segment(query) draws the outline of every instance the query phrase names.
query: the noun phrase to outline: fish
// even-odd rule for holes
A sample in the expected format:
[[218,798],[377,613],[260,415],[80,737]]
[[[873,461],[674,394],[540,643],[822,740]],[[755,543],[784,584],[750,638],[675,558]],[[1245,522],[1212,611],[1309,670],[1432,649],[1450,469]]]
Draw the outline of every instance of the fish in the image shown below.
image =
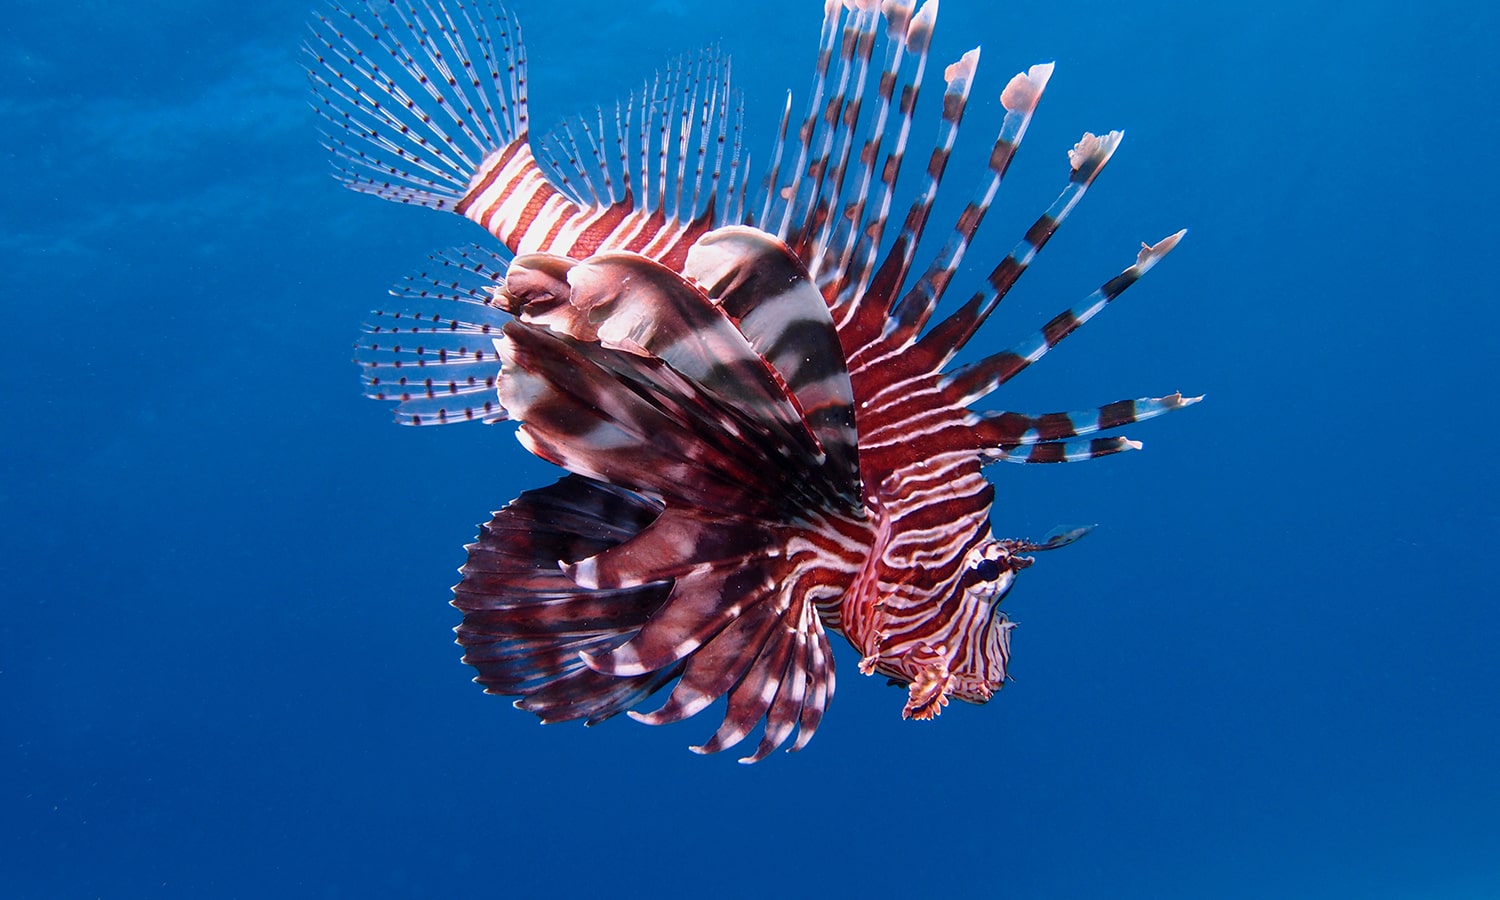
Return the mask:
[[837,683],[831,636],[841,636],[859,656],[858,671],[905,688],[902,717],[930,721],[953,699],[983,705],[1007,683],[1013,622],[1000,605],[1036,555],[1075,543],[1089,528],[1060,528],[1038,539],[995,537],[989,463],[1073,463],[1140,449],[1140,442],[1103,433],[1198,403],[1180,393],[1112,402],[1086,411],[1033,414],[977,406],[1096,315],[1176,248],[1185,230],[1141,247],[1131,265],[1014,345],[959,364],[956,360],[1092,185],[1120,145],[1122,132],[1085,133],[1070,150],[1063,190],[964,302],[936,317],[1052,78],[1053,63],[1036,64],[1006,80],[998,97],[1005,114],[977,186],[930,261],[917,260],[978,73],[977,47],[944,67],[936,138],[923,165],[907,166],[938,13],[935,0],[826,0],[811,87],[798,119],[789,92],[759,188],[753,191],[743,95],[731,85],[730,59],[715,48],[679,58],[616,100],[534,136],[528,113],[527,58],[517,17],[493,0],[355,0],[316,12],[305,47],[315,110],[339,180],[357,192],[466,217],[488,232],[487,242],[443,251],[392,289],[395,306],[374,312],[355,351],[368,397],[394,403],[396,421],[413,426],[510,422],[525,449],[564,470],[556,483],[523,492],[484,522],[453,587],[457,641],[480,686],[549,722],[629,717],[653,726],[686,720],[722,699],[723,721],[695,753],[721,752],[760,734],[742,763],[805,747],[819,728]]

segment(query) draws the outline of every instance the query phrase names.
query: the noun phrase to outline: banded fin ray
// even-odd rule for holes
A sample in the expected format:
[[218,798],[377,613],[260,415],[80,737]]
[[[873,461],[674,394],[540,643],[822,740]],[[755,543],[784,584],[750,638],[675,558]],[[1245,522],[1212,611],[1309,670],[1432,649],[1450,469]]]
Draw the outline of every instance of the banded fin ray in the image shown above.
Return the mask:
[[[970,242],[980,226],[1024,137],[1029,124],[1053,71],[1053,64],[1033,65],[1028,71],[1016,74],[1002,91],[1000,99],[1005,115],[988,160],[987,171],[955,223],[950,238],[918,281],[892,310],[892,342],[903,343],[912,340],[923,328],[937,307],[964,257]],[[972,79],[978,53],[965,76]]]
[[1117,401],[1093,410],[1032,416],[1008,411],[992,411],[970,415],[969,424],[984,445],[1022,446],[1079,437],[1147,420],[1199,402],[1203,397],[1183,397],[1179,392],[1159,398],[1143,398]]
[[[766,210],[758,226],[783,240],[787,239],[807,166],[831,63],[840,32],[838,25],[840,17],[839,0],[825,0],[814,79],[809,94],[805,114],[796,140],[797,158],[791,170],[791,181],[783,187],[772,180],[767,185]],[[785,135],[785,123],[781,131]],[[779,169],[773,165],[773,172]]]
[[[848,5],[853,14],[846,19],[839,44],[837,87],[821,112],[821,124],[818,128],[818,151],[806,166],[810,191],[802,222],[793,233],[783,235],[815,271],[828,249],[864,97],[877,28],[881,18],[877,2]],[[835,10],[832,3],[826,9]]]
[[[800,704],[801,696],[805,696],[805,676],[790,670],[798,650],[805,648],[806,636],[799,630],[782,630],[778,640],[769,640],[762,645],[751,671],[759,673],[759,678],[742,680],[728,695],[724,719],[714,734],[702,744],[689,748],[700,754],[716,753],[734,746],[744,739],[761,719],[769,715],[777,698],[785,696],[787,704]],[[774,740],[778,731],[783,732],[792,719],[782,713],[768,727],[768,738]],[[753,762],[756,758],[746,758],[744,762]]]
[[694,716],[720,697],[728,697],[723,721],[706,743],[691,748],[698,753],[715,753],[738,744],[760,723],[764,723],[763,738],[754,753],[740,761],[755,762],[782,745],[799,729],[797,748],[811,738],[834,686],[827,636],[810,600],[786,589],[786,561],[762,556],[723,566],[699,566],[676,582],[671,596],[631,641],[609,650],[588,652],[583,658],[594,669],[624,677],[640,677],[657,667],[683,666],[682,675],[664,704],[650,713],[630,712],[631,717],[646,724],[665,724]]
[[677,663],[691,655],[749,608],[766,601],[777,593],[770,566],[757,564],[752,557],[694,562],[689,571],[675,579],[671,595],[631,639],[619,646],[583,655],[587,665],[602,673],[618,676],[640,675]]
[[[765,726],[761,740],[752,754],[738,759],[741,764],[751,764],[762,760],[786,741],[795,727],[802,729],[798,737],[799,745],[812,736],[803,725],[810,703],[822,703],[816,696],[818,661],[831,651],[825,630],[814,604],[804,596],[792,598],[796,607],[788,617],[797,626],[788,630],[786,641],[796,640],[787,662],[787,669],[778,683],[774,698],[764,714]],[[723,727],[713,736],[725,747],[731,746],[744,737],[747,732],[741,725],[733,734],[723,735]],[[719,749],[711,743],[695,749],[699,752]],[[763,688],[760,693],[763,698],[767,693]]]
[[599,107],[593,116],[571,116],[538,141],[537,152],[543,171],[576,205],[591,211],[588,217],[562,224],[548,242],[570,248],[569,255],[579,259],[604,249],[627,249],[680,266],[682,252],[701,233],[728,221],[742,200],[745,166],[740,154],[744,102],[729,84],[729,60],[714,50],[675,59],[663,72],[609,108]]
[[[855,300],[867,294],[896,194],[896,185],[909,143],[916,105],[925,74],[937,9],[936,0],[924,0],[919,9],[913,0],[887,0],[882,11],[887,19],[888,50],[886,64],[879,77],[879,103],[861,154],[861,190],[849,212],[850,226],[836,271],[824,296],[830,296],[841,332],[851,324],[851,317],[862,305]],[[865,196],[882,149],[886,149],[884,160],[878,167],[879,200],[870,204]],[[898,118],[892,126],[888,117],[893,98],[897,105]]]
[[694,569],[726,563],[739,564],[762,555],[775,538],[757,520],[744,517],[727,517],[717,512],[707,513],[685,507],[667,506],[654,521],[624,544],[564,565],[564,572],[576,583],[589,588],[630,587],[689,575]]
[[682,677],[673,687],[666,701],[652,712],[630,711],[629,716],[642,724],[658,725],[675,723],[694,716],[741,683],[756,661],[757,653],[781,621],[774,603],[760,603],[752,605],[698,650],[686,658]]
[[[976,47],[945,68],[943,75],[945,84],[938,133],[923,173],[922,183],[910,203],[900,228],[877,269],[861,279],[859,292],[851,297],[839,291],[839,309],[834,316],[849,335],[851,372],[858,367],[860,350],[871,340],[888,329],[890,312],[911,270],[918,245],[924,234],[965,114],[980,54]],[[913,20],[913,28],[922,22],[925,27],[924,42],[930,42],[936,4],[925,4]]]
[[1085,461],[1143,448],[1140,442],[1121,437],[1099,438],[1040,442],[1024,444],[1002,445],[985,448],[980,452],[986,462],[1001,461],[1016,463],[1052,463]]
[[885,315],[889,315],[910,271],[918,245],[924,235],[954,147],[961,129],[978,64],[979,52],[977,48],[967,52],[944,70],[945,85],[938,136],[931,151],[921,186],[913,199],[896,239],[872,285],[870,295],[861,302],[869,304],[872,311],[879,310]]
[[[905,144],[905,130],[893,136],[895,151],[889,155],[880,179],[880,200],[870,203],[877,165],[886,141],[891,109],[908,48],[907,33],[915,7],[915,0],[885,0],[880,13],[886,24],[886,51],[881,70],[875,79],[875,109],[865,127],[858,156],[859,173],[841,204],[828,219],[835,224],[830,240],[822,241],[822,256],[816,267],[823,278],[827,297],[839,298],[862,268],[860,258],[854,255],[861,241],[870,240],[879,245],[879,231],[890,203],[900,156]],[[914,87],[909,83],[901,92],[903,106],[908,93],[914,96]],[[910,109],[902,119],[903,126],[910,126]],[[867,218],[867,211],[871,208],[882,211]],[[853,136],[852,122],[847,135]],[[912,78],[920,81],[920,72]]]
[[946,365],[973,337],[1075,208],[1112,157],[1123,137],[1123,132],[1114,131],[1102,136],[1086,132],[1068,153],[1070,167],[1069,182],[1050,206],[1033,224],[1018,243],[989,275],[984,289],[977,293],[963,306],[919,338],[914,349],[924,359],[933,359],[935,368]]
[[1136,262],[1093,292],[1079,304],[1057,315],[1038,331],[1016,343],[1009,349],[963,366],[944,377],[940,387],[949,402],[966,406],[991,392],[1039,359],[1066,337],[1088,321],[1132,285],[1177,245],[1187,230],[1182,230],[1152,245],[1142,244]]

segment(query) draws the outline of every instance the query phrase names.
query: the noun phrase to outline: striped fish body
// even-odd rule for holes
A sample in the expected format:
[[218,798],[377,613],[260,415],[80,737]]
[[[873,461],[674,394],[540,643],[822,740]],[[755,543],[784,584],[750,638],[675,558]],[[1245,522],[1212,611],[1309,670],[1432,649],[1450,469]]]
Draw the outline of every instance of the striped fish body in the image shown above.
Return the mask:
[[[1140,447],[1136,442],[1094,435],[1196,402],[1177,394],[1042,416],[972,408],[1116,298],[1178,243],[1181,233],[1142,249],[1134,264],[1027,339],[962,367],[951,364],[1108,163],[1120,136],[1086,134],[1071,151],[1064,190],[967,302],[932,320],[1024,134],[1053,69],[1041,64],[1011,78],[1000,95],[1006,114],[979,185],[937,255],[920,271],[915,261],[977,73],[977,49],[945,68],[938,136],[914,190],[898,191],[936,18],[935,0],[828,0],[806,112],[794,128],[790,98],[760,192],[749,195],[740,103],[725,60],[712,53],[681,60],[616,103],[532,139],[527,114],[526,60],[515,18],[489,0],[423,5],[365,0],[320,15],[307,48],[317,110],[342,179],[356,191],[463,215],[481,225],[500,246],[451,249],[393,290],[399,308],[377,312],[358,351],[369,397],[396,402],[398,422],[414,425],[514,421],[523,446],[569,473],[553,485],[525,492],[484,524],[455,589],[459,641],[481,684],[546,720],[600,721],[623,712],[651,725],[682,720],[724,697],[724,721],[698,752],[725,750],[761,729],[752,762],[780,746],[803,747],[818,728],[836,683],[829,634],[842,634],[860,655],[860,670],[907,686],[903,716],[931,719],[953,698],[982,704],[1006,683],[1012,624],[999,606],[1032,554],[1072,543],[1085,529],[1060,530],[1040,540],[998,539],[989,530],[994,489],[982,470],[989,462],[1077,462]],[[668,698],[650,713],[636,709],[659,690]]]
[[659,208],[636,208],[633,198],[628,195],[603,206],[576,203],[550,182],[536,162],[527,140],[519,138],[486,158],[453,208],[500,239],[513,254],[554,253],[582,260],[597,252],[620,250],[638,253],[680,272],[690,245],[709,230],[713,208],[682,218],[670,217]]

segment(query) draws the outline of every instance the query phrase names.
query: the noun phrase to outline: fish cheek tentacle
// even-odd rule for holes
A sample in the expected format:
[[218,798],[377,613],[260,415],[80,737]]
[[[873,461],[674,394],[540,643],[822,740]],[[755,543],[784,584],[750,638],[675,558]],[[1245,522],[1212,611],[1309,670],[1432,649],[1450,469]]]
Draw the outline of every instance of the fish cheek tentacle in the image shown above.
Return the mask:
[[910,682],[908,698],[902,712],[903,719],[929,720],[936,717],[949,702],[948,697],[955,681],[949,671],[947,656],[943,647],[932,648],[923,642],[909,653],[909,664],[916,668],[916,677]]

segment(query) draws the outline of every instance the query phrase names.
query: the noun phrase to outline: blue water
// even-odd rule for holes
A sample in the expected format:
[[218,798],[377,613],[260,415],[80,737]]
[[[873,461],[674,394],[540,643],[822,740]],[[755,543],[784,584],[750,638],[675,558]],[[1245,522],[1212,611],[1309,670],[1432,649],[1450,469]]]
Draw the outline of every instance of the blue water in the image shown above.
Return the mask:
[[[1038,560],[1006,603],[1016,620],[1011,685],[988,707],[952,706],[933,724],[900,721],[901,694],[859,674],[841,645],[839,694],[810,748],[751,767],[686,752],[717,724],[544,726],[473,686],[452,642],[448,588],[477,522],[520,491],[554,477],[513,441],[509,426],[401,430],[360,394],[350,348],[363,314],[430,252],[480,236],[467,222],[349,194],[328,176],[298,63],[308,0],[132,4],[18,2],[0,39],[0,251],[7,379],[0,403],[0,893],[7,897],[703,896],[1028,897],[1500,897],[1500,614],[1492,561],[1500,519],[1494,470],[1496,325],[1496,7],[1452,2],[1202,4],[1193,0],[1008,4],[947,0],[938,23],[935,66],[982,40],[985,58],[951,182],[961,199],[998,123],[997,92],[1012,71],[1055,58],[1058,72],[956,293],[976,283],[1064,182],[1064,152],[1084,129],[1127,129],[1116,161],[984,333],[999,348],[1129,263],[1137,243],[1191,227],[1185,243],[1143,283],[998,397],[1009,408],[1042,413],[1174,390],[1209,395],[1203,405],[1128,430],[1147,450],[1079,466],[995,467],[997,532],[1038,536],[1056,524],[1100,523],[1084,543]],[[717,41],[732,54],[761,163],[788,87],[804,99],[821,10],[813,0],[742,4],[515,1],[531,55],[533,119],[543,124],[622,94],[673,54]]]

